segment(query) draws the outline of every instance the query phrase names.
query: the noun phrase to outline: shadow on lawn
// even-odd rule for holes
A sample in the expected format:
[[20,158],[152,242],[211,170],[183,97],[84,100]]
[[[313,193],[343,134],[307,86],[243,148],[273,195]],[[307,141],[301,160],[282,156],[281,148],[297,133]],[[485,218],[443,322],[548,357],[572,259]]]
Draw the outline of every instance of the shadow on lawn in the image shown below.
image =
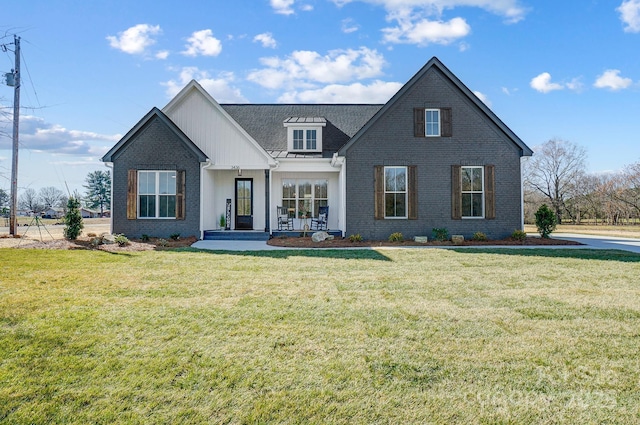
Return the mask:
[[495,248],[485,249],[481,248],[475,249],[467,249],[453,249],[455,252],[463,254],[475,254],[479,253],[505,255],[531,257],[567,258],[589,260],[630,262],[640,262],[640,254],[622,250],[590,249],[556,249],[534,248],[523,249],[513,248]]
[[306,249],[249,251],[208,250],[192,248],[182,248],[174,250],[177,252],[196,252],[219,255],[224,254],[224,255],[245,256],[265,258],[273,258],[280,259],[293,257],[324,258],[351,260],[367,260],[392,261],[390,258],[375,250],[365,249]]

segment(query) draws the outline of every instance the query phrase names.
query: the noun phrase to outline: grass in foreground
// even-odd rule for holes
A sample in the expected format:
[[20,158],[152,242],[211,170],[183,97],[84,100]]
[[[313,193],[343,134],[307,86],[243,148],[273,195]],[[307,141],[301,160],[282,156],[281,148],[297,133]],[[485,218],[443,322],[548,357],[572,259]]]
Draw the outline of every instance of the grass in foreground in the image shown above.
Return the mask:
[[0,423],[546,423],[636,423],[640,414],[638,343],[640,336],[640,256],[631,253],[579,250],[479,250],[281,251],[241,254],[186,251],[115,254],[89,251],[44,251],[0,250]]

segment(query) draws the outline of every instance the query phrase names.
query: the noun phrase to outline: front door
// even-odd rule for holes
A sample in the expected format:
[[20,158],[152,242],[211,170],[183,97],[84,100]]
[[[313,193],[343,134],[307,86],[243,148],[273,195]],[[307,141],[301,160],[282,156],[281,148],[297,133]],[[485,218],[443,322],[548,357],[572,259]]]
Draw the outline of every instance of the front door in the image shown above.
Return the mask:
[[236,207],[235,216],[235,222],[237,230],[253,229],[253,192],[252,188],[253,179],[236,179],[235,202]]

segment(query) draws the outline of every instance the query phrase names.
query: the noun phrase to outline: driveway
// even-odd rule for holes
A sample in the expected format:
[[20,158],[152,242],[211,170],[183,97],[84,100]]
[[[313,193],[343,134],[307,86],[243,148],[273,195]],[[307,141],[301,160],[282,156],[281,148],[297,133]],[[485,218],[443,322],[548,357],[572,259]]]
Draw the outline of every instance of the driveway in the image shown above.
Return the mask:
[[566,233],[552,233],[553,238],[570,240],[579,242],[588,246],[588,248],[599,249],[616,249],[629,251],[637,253],[640,253],[640,239],[634,238],[629,238],[595,235],[590,235]]

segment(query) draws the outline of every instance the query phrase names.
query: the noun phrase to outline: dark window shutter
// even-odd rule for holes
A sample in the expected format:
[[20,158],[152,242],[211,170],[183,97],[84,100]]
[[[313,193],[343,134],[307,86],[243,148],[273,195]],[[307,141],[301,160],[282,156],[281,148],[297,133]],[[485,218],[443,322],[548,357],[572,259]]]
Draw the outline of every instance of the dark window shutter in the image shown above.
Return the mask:
[[495,219],[496,215],[495,208],[495,165],[486,165],[485,168],[485,188],[484,186],[485,194],[485,219]]
[[177,170],[176,173],[176,219],[181,220],[185,219],[186,200],[185,199],[185,170]]
[[462,202],[461,183],[461,165],[452,165],[451,169],[452,173],[451,181],[452,193],[451,191],[452,209],[452,219],[457,220],[462,218],[461,206]]
[[133,169],[128,170],[127,195],[127,219],[131,220],[135,220],[137,217],[137,170]]
[[414,137],[425,137],[425,108],[414,108]]
[[384,166],[374,166],[374,219],[378,220],[380,219],[384,219],[385,202],[384,193]]
[[408,167],[408,219],[412,220],[416,220],[418,218],[417,185],[417,167],[413,165]]
[[441,114],[441,122],[442,126],[441,137],[452,137],[452,110],[449,106],[449,108],[441,108],[440,112]]

